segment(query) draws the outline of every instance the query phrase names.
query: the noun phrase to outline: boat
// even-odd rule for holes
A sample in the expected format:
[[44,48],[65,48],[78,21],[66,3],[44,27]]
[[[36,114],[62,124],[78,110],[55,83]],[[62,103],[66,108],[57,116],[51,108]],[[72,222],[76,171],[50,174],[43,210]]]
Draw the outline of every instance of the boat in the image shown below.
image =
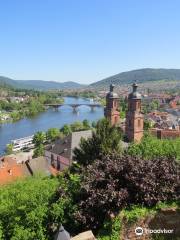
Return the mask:
[[11,144],[13,145],[13,150],[12,148],[13,152],[15,152],[21,150],[25,148],[29,148],[29,149],[34,147],[33,140],[34,135],[30,135],[32,136],[28,136],[26,137],[13,140],[11,140]]

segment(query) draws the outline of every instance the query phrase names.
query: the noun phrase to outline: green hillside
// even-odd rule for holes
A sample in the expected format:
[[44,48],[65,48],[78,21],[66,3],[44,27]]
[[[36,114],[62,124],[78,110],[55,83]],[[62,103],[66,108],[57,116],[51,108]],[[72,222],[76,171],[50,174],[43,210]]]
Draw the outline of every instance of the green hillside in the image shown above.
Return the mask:
[[141,69],[124,72],[120,73],[104,79],[100,81],[93,83],[89,86],[94,87],[107,87],[110,83],[114,83],[115,85],[130,84],[135,81],[138,81],[139,83],[143,83],[147,82],[163,80],[168,82],[169,81],[180,81],[180,69],[159,69],[147,68],[143,68],[145,69]]
[[45,90],[58,89],[76,89],[85,86],[78,83],[70,81],[66,82],[58,82],[52,81],[34,80],[15,80],[2,76],[0,76],[0,84],[1,86],[6,85],[8,85],[12,87],[18,88],[29,89],[42,90],[47,91]]

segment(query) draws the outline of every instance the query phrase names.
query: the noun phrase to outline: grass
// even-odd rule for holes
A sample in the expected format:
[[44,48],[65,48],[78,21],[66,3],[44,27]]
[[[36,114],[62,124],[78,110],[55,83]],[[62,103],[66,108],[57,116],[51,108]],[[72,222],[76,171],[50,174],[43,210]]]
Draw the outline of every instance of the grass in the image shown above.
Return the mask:
[[[114,219],[105,221],[103,228],[99,231],[99,233],[97,237],[98,240],[118,240],[120,239],[120,235],[122,228],[123,224],[125,224],[129,225],[133,224],[139,220],[147,217],[148,216],[153,216],[158,213],[161,209],[174,208],[180,208],[180,202],[160,202],[155,206],[151,208],[143,207],[135,205],[128,208],[122,210]],[[160,239],[158,235],[156,239]]]

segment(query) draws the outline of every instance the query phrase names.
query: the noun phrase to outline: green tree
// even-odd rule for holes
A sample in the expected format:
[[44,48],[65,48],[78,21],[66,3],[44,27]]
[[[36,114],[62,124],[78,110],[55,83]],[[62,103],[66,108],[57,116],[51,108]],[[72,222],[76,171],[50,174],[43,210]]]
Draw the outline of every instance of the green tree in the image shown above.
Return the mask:
[[48,130],[46,134],[46,139],[52,141],[53,141],[58,137],[60,133],[58,128],[52,128],[48,129]]
[[33,142],[36,148],[37,147],[39,146],[39,145],[44,143],[46,139],[46,136],[44,132],[39,131],[34,135],[33,140]]
[[69,135],[72,131],[71,128],[71,126],[67,124],[65,124],[60,130],[65,136]]
[[44,154],[44,149],[45,151],[44,146],[43,144],[40,144],[37,146],[36,147],[34,150],[33,157],[37,157],[45,155]]
[[175,158],[179,160],[180,158],[180,138],[174,139],[158,139],[149,135],[145,135],[141,142],[138,144],[134,144],[134,143],[129,146],[128,150],[127,150],[129,154],[135,156],[139,156],[145,159],[151,159],[157,157],[166,157]]
[[28,115],[30,116],[34,116],[38,113],[44,111],[44,107],[43,104],[38,101],[33,99],[34,100],[30,100],[28,108]]
[[92,122],[92,127],[95,128],[96,128],[97,124],[97,122],[95,121]]
[[151,128],[151,122],[147,120],[144,120],[144,130],[147,130]]
[[74,213],[76,209],[75,198],[76,200],[80,187],[80,177],[75,174],[71,174],[65,171],[56,177],[35,176],[16,181],[16,182],[0,188],[0,240],[32,240],[36,239],[43,240],[52,240],[58,227],[61,223],[67,227],[68,231],[73,232],[76,230],[76,224],[74,220]]
[[106,154],[111,152],[113,151],[117,152],[121,152],[122,150],[120,141],[121,139],[121,134],[119,130],[119,129],[114,126],[112,126],[110,122],[106,119],[103,119],[99,121],[98,120],[96,129],[92,134],[92,138],[86,139],[88,140],[82,139],[79,147],[74,149],[74,160],[78,162],[79,164],[83,165],[87,165],[91,163],[96,160],[96,159],[101,157],[102,154]]
[[[4,187],[0,188],[0,232],[2,240],[11,240],[9,239],[18,240],[51,239],[50,238],[49,232],[50,230],[48,226],[55,217],[53,212],[54,206],[52,203],[54,197],[58,186],[58,180],[54,178],[53,179],[47,178],[47,179],[40,177],[32,177],[25,180],[22,180]],[[59,207],[57,210],[59,214],[59,220],[63,221],[64,210],[63,209],[63,202],[59,202]]]
[[79,131],[80,131],[84,129],[83,123],[79,121],[77,121],[71,124],[71,126],[72,132]]
[[150,104],[151,111],[158,110],[160,105],[158,100],[153,100]]
[[84,120],[83,121],[83,125],[84,129],[88,129],[87,130],[91,128],[89,121],[86,119]]
[[18,111],[13,111],[10,115],[13,121],[18,121],[21,117],[22,119],[22,117]]
[[8,155],[13,153],[13,144],[7,144],[6,147],[6,152]]

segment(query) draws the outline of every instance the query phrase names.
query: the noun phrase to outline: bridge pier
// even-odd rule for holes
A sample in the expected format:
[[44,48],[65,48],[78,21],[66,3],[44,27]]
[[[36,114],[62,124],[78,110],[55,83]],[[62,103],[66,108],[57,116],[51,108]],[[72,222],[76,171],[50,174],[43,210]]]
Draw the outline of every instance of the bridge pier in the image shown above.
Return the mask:
[[53,106],[54,110],[57,112],[59,110],[59,106]]
[[94,112],[96,106],[91,105],[90,108],[91,108],[91,112]]
[[77,107],[78,109],[78,106],[71,106],[73,109],[73,113],[77,113],[78,111]]

